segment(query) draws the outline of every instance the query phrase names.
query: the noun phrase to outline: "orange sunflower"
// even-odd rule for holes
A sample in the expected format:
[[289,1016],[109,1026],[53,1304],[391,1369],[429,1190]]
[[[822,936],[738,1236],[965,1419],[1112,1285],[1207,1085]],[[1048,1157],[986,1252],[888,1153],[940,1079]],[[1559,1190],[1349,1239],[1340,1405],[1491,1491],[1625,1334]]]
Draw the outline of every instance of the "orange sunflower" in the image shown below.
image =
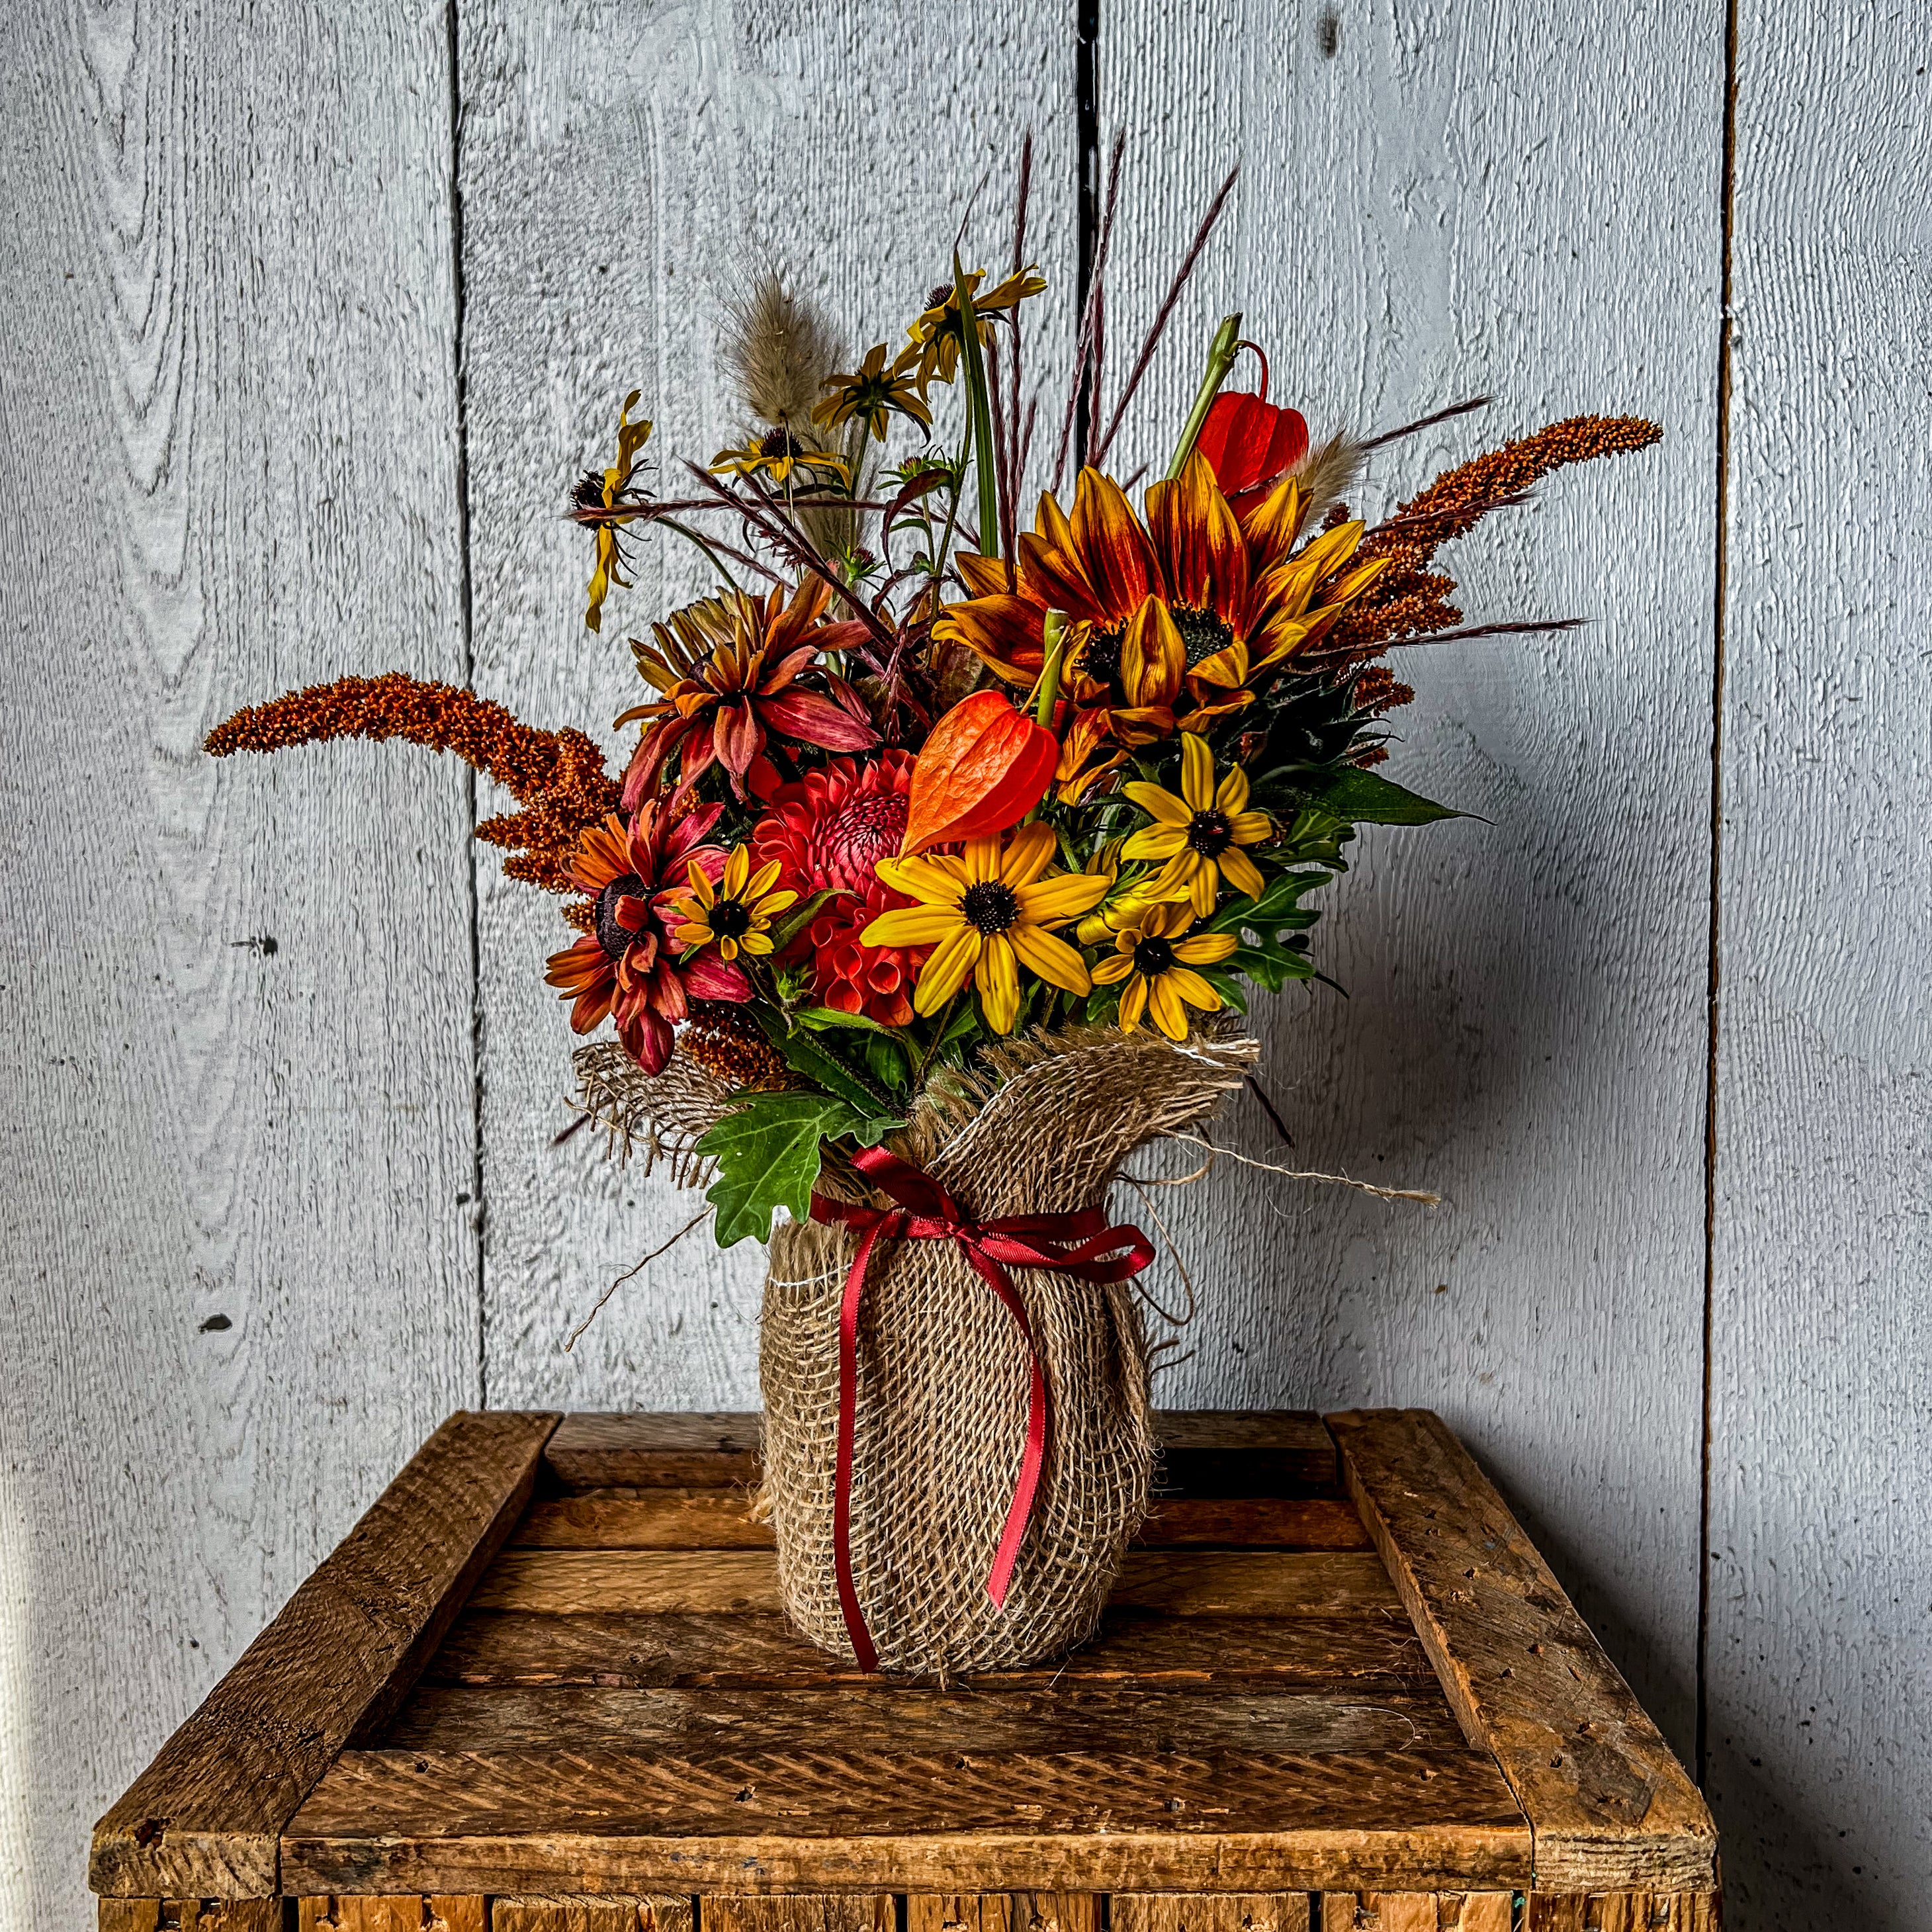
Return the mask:
[[1030,687],[1042,670],[1045,614],[1057,608],[1078,629],[1069,682],[1076,714],[1065,739],[1082,740],[1080,754],[1060,777],[1082,788],[1120,760],[1117,754],[1096,766],[1093,754],[1102,740],[1122,748],[1146,744],[1176,732],[1207,733],[1253,701],[1257,681],[1318,639],[1387,566],[1378,558],[1346,570],[1364,528],[1352,521],[1318,536],[1295,551],[1309,504],[1296,481],[1286,478],[1243,519],[1231,507],[1206,459],[1196,453],[1178,480],[1155,484],[1147,492],[1144,525],[1117,483],[1090,467],[1080,472],[1070,519],[1049,494],[1041,497],[1034,530],[1018,538],[1015,587],[1008,590],[1005,563],[968,554],[958,562],[973,597],[944,609],[934,634],[965,644],[1006,682]]

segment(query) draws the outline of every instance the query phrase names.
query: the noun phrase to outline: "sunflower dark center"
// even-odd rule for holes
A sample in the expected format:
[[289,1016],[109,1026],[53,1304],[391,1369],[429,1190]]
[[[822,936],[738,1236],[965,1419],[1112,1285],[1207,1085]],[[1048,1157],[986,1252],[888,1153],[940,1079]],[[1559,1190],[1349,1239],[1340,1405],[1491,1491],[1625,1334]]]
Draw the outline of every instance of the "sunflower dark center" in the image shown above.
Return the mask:
[[1080,661],[1080,668],[1087,676],[1118,691],[1120,677],[1124,632],[1116,629],[1090,632]]
[[1208,858],[1217,858],[1232,842],[1232,828],[1225,813],[1211,810],[1195,813],[1184,833],[1187,844],[1196,852]]
[[806,447],[786,429],[782,427],[771,430],[760,440],[758,447],[759,454],[767,458],[797,458],[806,453]]
[[1143,975],[1155,977],[1169,970],[1175,963],[1173,946],[1168,939],[1156,935],[1142,938],[1136,945],[1132,956],[1135,968]]
[[955,284],[950,283],[935,286],[928,294],[925,306],[928,310],[944,307],[951,301],[956,292]]
[[748,930],[751,924],[751,913],[742,902],[734,898],[719,898],[710,910],[708,922],[713,935],[718,938],[739,938]]
[[1224,620],[1214,612],[1177,606],[1172,608],[1171,615],[1183,642],[1187,665],[1191,668],[1228,645],[1234,640],[1234,632]]
[[1019,910],[1017,897],[1012,888],[1000,880],[979,882],[968,887],[962,897],[962,910],[966,922],[982,934],[990,936],[1004,932],[1017,921]]
[[605,508],[604,498],[604,478],[603,472],[594,470],[585,470],[572,490],[573,502],[580,508],[595,510]]
[[647,897],[642,880],[635,874],[628,874],[610,882],[600,893],[596,903],[596,932],[598,942],[609,958],[621,958],[637,936],[618,924],[615,914],[618,901],[626,896],[642,898]]

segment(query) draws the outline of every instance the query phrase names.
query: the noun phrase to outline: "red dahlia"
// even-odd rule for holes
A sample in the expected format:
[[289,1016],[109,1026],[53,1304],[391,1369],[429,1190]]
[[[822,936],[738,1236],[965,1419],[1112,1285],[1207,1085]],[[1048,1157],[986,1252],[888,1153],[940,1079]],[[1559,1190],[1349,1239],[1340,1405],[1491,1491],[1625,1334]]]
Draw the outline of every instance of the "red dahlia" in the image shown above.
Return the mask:
[[913,1017],[910,994],[917,970],[932,948],[861,947],[857,937],[873,917],[914,903],[880,884],[873,870],[878,860],[896,855],[904,833],[914,756],[904,750],[890,750],[867,764],[841,758],[779,790],[752,836],[754,858],[760,863],[778,861],[781,882],[805,898],[828,889],[839,895],[822,906],[800,939],[798,951],[809,951],[814,996],[827,1006],[895,1026],[906,1025]]

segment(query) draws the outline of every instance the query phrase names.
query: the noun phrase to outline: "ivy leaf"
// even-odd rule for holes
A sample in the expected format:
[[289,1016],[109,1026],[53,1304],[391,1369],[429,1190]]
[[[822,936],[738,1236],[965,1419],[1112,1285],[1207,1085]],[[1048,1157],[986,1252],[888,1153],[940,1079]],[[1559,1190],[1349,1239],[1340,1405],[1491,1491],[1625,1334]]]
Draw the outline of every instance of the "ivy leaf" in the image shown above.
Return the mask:
[[813,1036],[804,1031],[788,1032],[782,1018],[760,1002],[752,1002],[748,1008],[752,1017],[789,1066],[808,1077],[825,1091],[842,1100],[860,1116],[877,1115],[885,1110],[884,1096],[867,1085],[854,1070]]
[[1319,914],[1302,908],[1299,902],[1307,891],[1328,883],[1330,874],[1324,871],[1289,871],[1274,876],[1258,897],[1239,902],[1217,914],[1210,922],[1211,930],[1238,934],[1244,943],[1221,965],[1224,974],[1240,974],[1270,992],[1279,992],[1288,981],[1314,977],[1315,969],[1306,956],[1306,929],[1316,923]]
[[1290,780],[1290,788],[1320,811],[1348,822],[1407,825],[1422,824],[1466,814],[1427,800],[1370,770],[1342,766],[1315,780]]
[[746,1238],[769,1239],[774,1210],[782,1206],[800,1220],[809,1215],[811,1194],[820,1171],[821,1141],[846,1137],[870,1146],[902,1124],[893,1118],[860,1114],[842,1100],[826,1096],[783,1092],[752,1095],[700,1138],[694,1150],[718,1162],[718,1174],[706,1194],[716,1210],[716,1240],[724,1248]]

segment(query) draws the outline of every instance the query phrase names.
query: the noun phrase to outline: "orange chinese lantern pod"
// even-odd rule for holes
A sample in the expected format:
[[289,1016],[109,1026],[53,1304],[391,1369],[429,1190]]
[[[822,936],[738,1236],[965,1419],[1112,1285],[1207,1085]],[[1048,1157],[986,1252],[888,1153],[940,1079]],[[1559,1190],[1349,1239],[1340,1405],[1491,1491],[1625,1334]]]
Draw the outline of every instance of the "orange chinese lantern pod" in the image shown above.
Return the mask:
[[970,694],[940,718],[917,757],[910,780],[907,825],[899,855],[910,856],[938,844],[994,836],[1018,824],[1044,797],[1054,776],[1060,749],[1053,734],[1021,713],[1000,692],[988,689]]
[[1285,472],[1306,454],[1310,440],[1305,419],[1295,410],[1270,405],[1260,395],[1222,392],[1211,404],[1196,446],[1213,470],[1221,491],[1231,500],[1263,494]]

